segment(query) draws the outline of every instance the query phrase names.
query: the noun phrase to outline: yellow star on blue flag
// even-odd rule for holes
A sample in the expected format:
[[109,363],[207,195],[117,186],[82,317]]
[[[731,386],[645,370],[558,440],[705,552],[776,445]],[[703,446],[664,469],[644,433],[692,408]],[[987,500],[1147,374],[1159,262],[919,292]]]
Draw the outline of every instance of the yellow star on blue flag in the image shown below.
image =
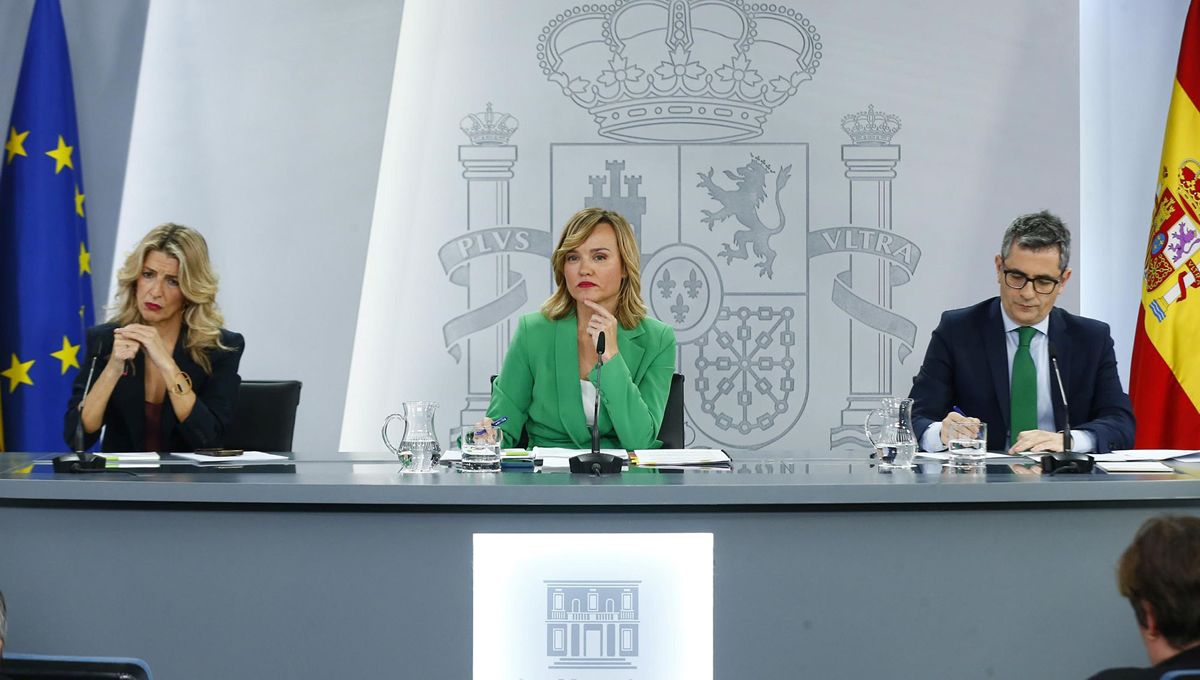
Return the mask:
[[59,0],[37,0],[30,22],[20,74],[8,125],[4,125],[4,165],[0,180],[0,415],[0,450],[37,452],[67,450],[63,434],[64,417],[75,379],[79,375],[86,328],[94,323],[88,241],[84,205],[85,187],[68,49]]

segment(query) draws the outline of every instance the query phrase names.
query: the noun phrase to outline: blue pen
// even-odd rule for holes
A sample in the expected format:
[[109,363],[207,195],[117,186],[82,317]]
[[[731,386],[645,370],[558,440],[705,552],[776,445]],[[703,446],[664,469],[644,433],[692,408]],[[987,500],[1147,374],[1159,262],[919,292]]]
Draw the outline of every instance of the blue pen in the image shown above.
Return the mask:
[[952,408],[952,410],[962,416],[966,417],[965,413],[959,406],[955,405]]
[[[492,427],[498,427],[504,424],[508,420],[508,416],[502,416],[492,421]],[[486,434],[486,430],[481,429],[475,432],[476,435]]]

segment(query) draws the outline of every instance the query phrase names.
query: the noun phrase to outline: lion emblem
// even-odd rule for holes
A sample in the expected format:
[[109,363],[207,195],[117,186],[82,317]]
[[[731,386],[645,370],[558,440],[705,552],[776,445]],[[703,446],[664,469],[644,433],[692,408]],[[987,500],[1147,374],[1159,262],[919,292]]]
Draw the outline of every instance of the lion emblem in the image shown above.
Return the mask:
[[722,208],[718,211],[702,210],[703,220],[711,231],[717,222],[726,220],[733,215],[744,228],[733,233],[733,243],[726,243],[718,256],[725,257],[728,265],[734,259],[749,259],[747,246],[752,245],[755,256],[760,260],[755,265],[759,270],[759,275],[773,278],[773,264],[776,254],[769,241],[771,237],[781,232],[786,225],[786,217],[781,204],[781,192],[790,179],[792,165],[785,166],[779,171],[775,185],[775,201],[778,212],[778,226],[770,229],[759,217],[758,209],[765,199],[767,175],[774,172],[765,161],[751,154],[751,161],[734,172],[723,170],[724,175],[735,183],[735,189],[726,189],[713,182],[714,170],[710,167],[707,173],[697,173],[701,180],[698,187],[707,189],[709,196],[721,204]]

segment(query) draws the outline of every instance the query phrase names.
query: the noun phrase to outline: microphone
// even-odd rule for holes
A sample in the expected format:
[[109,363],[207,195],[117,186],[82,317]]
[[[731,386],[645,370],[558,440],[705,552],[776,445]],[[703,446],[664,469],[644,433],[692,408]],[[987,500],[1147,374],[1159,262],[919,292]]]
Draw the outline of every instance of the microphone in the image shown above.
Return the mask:
[[1063,440],[1063,448],[1064,452],[1070,452],[1072,449],[1072,439],[1070,434],[1069,407],[1064,385],[1059,368],[1055,346],[1048,342],[1048,352],[1051,364],[1058,384],[1059,394],[1063,408],[1064,419]]
[[596,347],[598,358],[597,364],[596,397],[594,408],[592,434],[592,447],[591,452],[594,456],[599,454],[598,417],[598,412],[601,399],[600,377],[603,366],[603,355],[605,348],[605,335],[602,330],[597,336]]
[[1063,452],[1047,454],[1041,457],[1041,466],[1043,471],[1050,474],[1069,473],[1091,473],[1094,465],[1094,458],[1089,455],[1072,452],[1072,439],[1070,434],[1069,407],[1064,385],[1058,363],[1057,355],[1055,347],[1052,343],[1048,343],[1048,353],[1053,371],[1058,384],[1059,394],[1063,407],[1064,420],[1063,439]]
[[85,441],[82,419],[83,406],[90,391],[94,377],[96,364],[101,355],[105,354],[106,345],[105,340],[101,339],[96,352],[92,355],[84,391],[77,408],[79,412],[74,433],[75,456],[67,455],[55,457],[52,462],[55,472],[70,472],[103,471],[106,464],[106,459],[85,450]]
[[569,459],[571,473],[589,473],[598,476],[605,473],[621,473],[623,461],[619,456],[601,453],[599,445],[598,415],[601,398],[600,378],[604,362],[603,354],[605,350],[605,335],[603,331],[597,335],[596,347],[598,358],[596,369],[597,375],[595,383],[596,393],[596,400],[594,405],[591,452],[574,456]]

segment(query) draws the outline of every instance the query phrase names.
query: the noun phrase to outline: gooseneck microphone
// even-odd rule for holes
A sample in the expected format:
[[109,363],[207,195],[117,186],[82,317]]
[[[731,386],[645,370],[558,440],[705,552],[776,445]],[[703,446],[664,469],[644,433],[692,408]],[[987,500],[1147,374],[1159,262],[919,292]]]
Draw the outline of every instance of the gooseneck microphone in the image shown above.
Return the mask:
[[601,398],[600,378],[604,362],[605,340],[605,332],[600,332],[597,337],[596,346],[598,357],[595,382],[596,396],[593,418],[591,452],[574,456],[569,459],[570,470],[574,473],[589,473],[597,476],[606,473],[618,473],[622,471],[623,460],[619,456],[601,453],[599,445],[599,424],[598,415]]
[[101,340],[96,352],[92,354],[84,391],[77,407],[78,413],[73,437],[75,454],[59,456],[52,460],[54,472],[71,472],[104,471],[107,460],[86,451],[84,429],[82,421],[82,413],[83,407],[92,386],[96,365],[101,356],[107,354],[105,341]]
[[1055,347],[1052,343],[1048,343],[1048,352],[1051,364],[1058,384],[1059,394],[1063,408],[1064,421],[1063,436],[1063,448],[1064,452],[1071,452],[1073,443],[1070,432],[1069,411],[1069,407],[1064,385],[1060,371]]
[[591,453],[595,455],[599,454],[598,415],[599,407],[601,400],[601,394],[600,379],[604,361],[603,355],[605,350],[605,335],[602,330],[598,335],[596,343],[596,349],[598,356],[596,371],[597,378],[595,387],[596,391],[596,398],[594,404]]
[[1072,440],[1070,432],[1071,428],[1069,418],[1069,406],[1066,393],[1059,366],[1055,347],[1052,343],[1048,343],[1048,353],[1053,371],[1058,384],[1058,392],[1063,408],[1064,421],[1063,436],[1063,452],[1046,454],[1041,457],[1041,466],[1044,473],[1054,474],[1067,473],[1090,473],[1094,466],[1094,458],[1090,455],[1072,452]]

